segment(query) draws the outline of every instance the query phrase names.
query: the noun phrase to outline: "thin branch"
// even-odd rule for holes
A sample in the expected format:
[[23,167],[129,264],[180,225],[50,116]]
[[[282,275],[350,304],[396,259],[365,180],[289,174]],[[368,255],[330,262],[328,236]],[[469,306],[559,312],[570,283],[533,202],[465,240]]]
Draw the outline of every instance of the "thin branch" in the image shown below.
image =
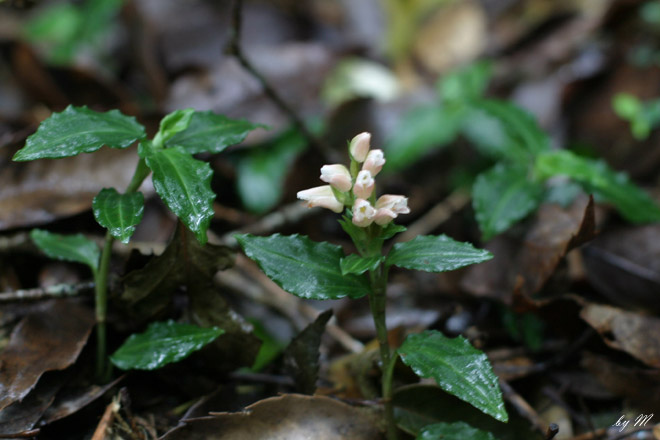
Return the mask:
[[94,289],[95,284],[92,280],[75,284],[59,284],[51,286],[38,288],[17,290],[12,292],[6,292],[0,293],[0,303],[16,302],[21,301],[31,301],[65,297],[76,296],[85,291]]
[[294,109],[279,95],[275,89],[247,58],[242,49],[240,42],[242,30],[242,8],[243,4],[242,0],[236,0],[232,1],[231,17],[230,40],[226,49],[229,54],[235,56],[243,68],[247,70],[261,85],[265,93],[289,118],[300,132],[306,137],[308,141],[317,151],[326,162],[332,155],[332,150],[320,139],[309,130],[304,122],[298,115]]

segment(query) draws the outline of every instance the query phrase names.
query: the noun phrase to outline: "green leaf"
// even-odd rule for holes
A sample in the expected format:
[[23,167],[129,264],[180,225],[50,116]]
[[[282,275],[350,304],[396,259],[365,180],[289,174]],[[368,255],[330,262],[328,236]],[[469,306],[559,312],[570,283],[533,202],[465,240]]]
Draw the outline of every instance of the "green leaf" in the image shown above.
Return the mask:
[[134,117],[124,116],[117,109],[102,113],[91,110],[84,106],[78,107],[69,106],[62,112],[53,114],[41,123],[36,132],[27,138],[26,145],[14,155],[13,160],[18,161],[27,161],[46,158],[62,158],[95,151],[105,145],[114,148],[126,148],[136,141],[145,137],[144,127],[137,122]]
[[142,193],[138,192],[123,194],[118,193],[114,188],[104,188],[94,199],[92,205],[95,217],[98,223],[109,230],[112,236],[119,239],[123,243],[128,243],[130,238],[135,230],[136,225],[141,221],[144,207],[144,198]]
[[47,256],[57,259],[85,264],[91,268],[92,272],[96,272],[99,262],[100,251],[96,243],[79,234],[73,235],[61,235],[38,229],[33,229],[30,234],[32,240]]
[[403,232],[407,230],[407,228],[401,225],[398,225],[392,222],[383,227],[380,234],[380,238],[386,240],[393,237],[397,234]]
[[490,80],[492,73],[492,64],[487,61],[481,61],[472,64],[466,67],[450,73],[439,80],[436,86],[438,93],[444,102],[449,102],[459,104],[464,104],[468,101],[472,101],[481,97],[484,93]]
[[549,138],[539,127],[536,121],[530,114],[511,103],[504,101],[483,99],[473,102],[468,113],[463,120],[461,131],[482,153],[497,159],[505,158],[517,162],[525,163],[535,154],[549,149]]
[[475,428],[464,422],[455,422],[453,423],[438,423],[424,427],[416,440],[462,440],[466,439],[475,440],[496,440],[492,433]]
[[201,244],[205,244],[207,240],[206,233],[214,213],[212,204],[216,196],[210,187],[210,183],[213,173],[209,164],[195,159],[181,147],[174,147],[166,149],[157,149],[152,147],[150,143],[144,142],[140,144],[139,154],[145,158],[147,166],[153,171],[153,182],[157,193],[173,213],[194,233]]
[[477,249],[468,243],[458,242],[444,235],[436,236],[428,235],[426,236],[418,236],[410,241],[396,244],[386,257],[386,265],[393,265],[404,268],[432,272],[441,272],[454,270],[469,265],[489,260],[494,256],[486,250]]
[[456,139],[463,115],[463,109],[456,106],[441,106],[436,105],[414,109],[406,114],[391,138],[384,145],[385,154],[387,162],[385,168],[387,172],[399,170],[415,162],[434,148],[440,148],[446,146]]
[[189,127],[192,117],[194,113],[194,109],[190,108],[189,109],[177,110],[167,115],[161,120],[159,130],[156,134],[153,141],[154,145],[158,148],[163,147],[165,142],[172,138],[176,134],[185,130]]
[[479,225],[483,235],[483,239],[487,240],[506,230],[512,225],[525,217],[539,206],[544,194],[544,186],[540,183],[529,180],[525,169],[499,164],[478,176],[473,187],[473,205]]
[[267,126],[260,124],[254,124],[245,120],[232,120],[222,115],[216,114],[210,111],[204,112],[195,112],[192,116],[189,126],[185,130],[175,134],[165,142],[165,147],[179,146],[183,147],[188,153],[194,154],[202,152],[218,153],[224,150],[228,146],[237,144],[243,141],[249,132],[257,128],[267,128]]
[[269,278],[286,291],[301,298],[321,300],[330,299],[337,299],[347,296],[354,298],[360,298],[369,293],[369,285],[365,278],[352,275],[343,275],[340,266],[340,261],[344,256],[341,247],[325,242],[314,242],[307,237],[298,235],[284,236],[277,234],[267,237],[259,237],[248,234],[234,235],[247,256],[256,262]]
[[351,274],[360,275],[371,270],[376,270],[385,257],[381,256],[363,257],[357,254],[352,254],[340,259],[340,265],[341,271],[343,275]]
[[293,129],[286,131],[274,141],[262,146],[257,146],[249,149],[239,160],[237,168],[237,189],[243,203],[247,209],[254,213],[261,214],[273,208],[279,201],[282,195],[285,178],[294,160],[307,146],[306,138],[297,130]]
[[589,192],[593,192],[603,199],[613,204],[624,218],[634,223],[660,222],[660,208],[657,204],[647,193],[631,182],[625,173],[617,172],[608,167],[604,161],[590,159],[578,156],[568,150],[548,152],[538,156],[535,165],[535,170],[539,177],[546,178],[560,175],[569,177],[579,183]]
[[504,406],[497,376],[493,373],[492,368],[485,354],[471,345],[468,340],[461,336],[454,338],[447,338],[440,332],[429,330],[421,333],[408,336],[398,351],[404,363],[412,368],[417,375],[424,378],[432,378],[447,392],[469,403],[478,409],[500,421],[508,422],[508,416]]
[[615,95],[612,102],[613,109],[618,116],[622,118],[630,121],[636,118],[642,111],[643,106],[640,100],[635,96],[625,93],[620,93]]
[[166,322],[153,322],[144,333],[131,335],[109,359],[114,365],[123,370],[135,369],[146,370],[152,370],[160,368],[167,364],[179,361],[210,343],[223,334],[224,330],[216,327],[204,328],[193,325],[177,323],[171,320]]

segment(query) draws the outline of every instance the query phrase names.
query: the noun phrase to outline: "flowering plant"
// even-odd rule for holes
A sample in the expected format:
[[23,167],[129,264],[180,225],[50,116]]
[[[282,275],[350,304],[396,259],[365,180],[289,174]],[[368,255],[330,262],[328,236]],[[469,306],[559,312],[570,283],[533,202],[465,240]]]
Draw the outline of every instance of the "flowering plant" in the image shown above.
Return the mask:
[[386,256],[382,254],[384,241],[407,229],[393,222],[399,215],[411,213],[404,195],[376,195],[376,177],[386,163],[383,151],[370,148],[370,133],[360,133],[349,144],[350,165],[332,164],[321,167],[321,180],[328,184],[301,191],[296,195],[310,207],[322,207],[344,215],[339,223],[353,241],[358,253],[345,256],[341,247],[325,242],[314,242],[307,237],[298,235],[261,237],[245,234],[235,236],[247,256],[257,262],[263,271],[283,289],[299,297],[313,299],[336,299],[348,296],[352,298],[368,297],[380,348],[383,399],[388,440],[398,437],[392,401],[393,371],[397,356],[419,376],[434,378],[440,387],[500,421],[508,421],[497,379],[484,353],[476,349],[462,336],[452,339],[432,330],[409,336],[394,355],[388,342],[386,323],[386,289],[389,270],[392,266],[431,272],[443,272],[488,260],[493,257],[488,251],[477,249],[468,243],[457,242],[446,236],[419,236],[408,242],[395,244]]

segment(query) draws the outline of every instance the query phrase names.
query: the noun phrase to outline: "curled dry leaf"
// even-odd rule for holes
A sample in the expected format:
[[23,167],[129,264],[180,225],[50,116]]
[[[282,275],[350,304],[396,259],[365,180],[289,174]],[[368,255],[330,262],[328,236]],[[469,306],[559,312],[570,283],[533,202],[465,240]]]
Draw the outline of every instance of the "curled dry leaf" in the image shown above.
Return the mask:
[[22,400],[36,384],[44,372],[56,370],[63,370],[74,363],[87,341],[95,322],[92,311],[70,300],[58,300],[50,303],[40,311],[27,315],[13,330],[9,343],[0,356],[0,409],[4,408],[16,401]]
[[541,206],[532,227],[527,233],[521,247],[506,235],[497,236],[486,248],[494,254],[493,260],[471,267],[462,281],[462,287],[473,295],[493,297],[510,305],[513,301],[512,292],[516,291],[524,296],[531,296],[540,290],[552,276],[561,260],[571,250],[592,239],[595,234],[595,219],[593,198],[577,200],[568,210],[554,204],[548,204]]
[[608,345],[614,348],[628,353],[651,367],[660,368],[660,341],[657,337],[660,333],[660,319],[622,310],[616,307],[594,304],[589,304],[579,313],[582,318],[598,331]]
[[216,413],[209,417],[187,420],[183,426],[174,429],[162,437],[161,440],[197,439],[206,440],[301,440],[310,438],[328,440],[352,440],[377,439],[381,437],[376,423],[377,417],[365,409],[357,408],[327,397],[290,394],[262,400],[247,407],[244,411],[235,413]]

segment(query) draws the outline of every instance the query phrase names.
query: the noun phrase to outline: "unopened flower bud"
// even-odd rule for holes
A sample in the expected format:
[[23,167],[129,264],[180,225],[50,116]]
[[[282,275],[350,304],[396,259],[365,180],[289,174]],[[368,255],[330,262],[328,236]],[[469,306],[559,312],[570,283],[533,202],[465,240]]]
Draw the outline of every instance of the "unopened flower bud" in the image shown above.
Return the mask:
[[307,202],[306,206],[310,208],[318,206],[329,209],[337,213],[342,213],[344,206],[335,196],[330,185],[321,186],[312,188],[297,193],[298,198]]
[[356,197],[362,199],[368,199],[371,195],[374,189],[375,185],[375,181],[371,174],[368,170],[362,170],[357,175],[355,183],[353,187],[353,191]]
[[389,209],[385,208],[381,208],[376,211],[373,220],[377,225],[383,226],[389,223],[398,216],[395,213]]
[[333,187],[342,192],[350,191],[352,184],[351,176],[349,170],[343,165],[336,164],[332,165],[324,165],[321,169],[321,174],[320,179],[325,182],[330,184]]
[[370,148],[371,134],[367,132],[363,132],[355,136],[351,141],[349,147],[349,151],[352,158],[356,161],[361,163],[365,161]]
[[376,211],[366,199],[357,198],[353,206],[353,212],[352,223],[360,227],[366,227],[370,225],[373,221]]
[[399,195],[383,195],[376,201],[376,209],[386,208],[390,210],[396,214],[408,214],[410,210],[407,205],[407,198],[403,196]]
[[375,149],[377,150],[372,150],[368,153],[364,163],[361,170],[369,170],[374,178],[381,170],[385,162],[383,151],[379,149]]

